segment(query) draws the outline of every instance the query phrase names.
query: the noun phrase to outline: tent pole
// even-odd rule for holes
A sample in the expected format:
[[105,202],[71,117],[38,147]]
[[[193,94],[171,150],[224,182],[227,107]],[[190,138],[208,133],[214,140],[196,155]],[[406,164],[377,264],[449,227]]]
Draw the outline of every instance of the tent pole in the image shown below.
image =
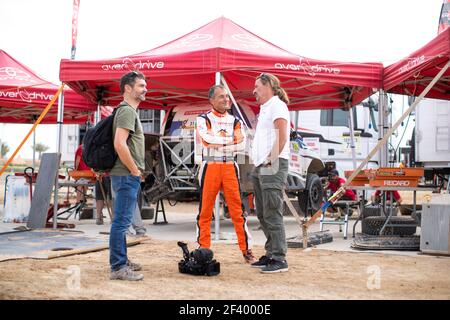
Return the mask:
[[[64,91],[62,91],[59,97],[58,102],[57,128],[57,153],[60,154],[62,147],[62,129],[64,110]],[[54,199],[53,220],[53,229],[57,229],[57,219],[58,205],[59,175],[57,171],[55,179]],[[59,164],[58,167],[59,170]]]
[[[101,119],[101,100],[99,100],[97,106],[97,110],[95,114],[95,120],[94,118],[95,126]],[[93,201],[93,211],[95,214],[96,210],[97,201]],[[97,191],[96,190],[96,185],[94,185],[93,190],[94,195],[95,195]],[[112,221],[111,222],[112,224]]]
[[34,130],[33,133],[33,157],[32,164],[34,170],[36,168],[35,163],[35,155],[36,139],[36,130]]
[[167,111],[163,110],[160,110],[160,118],[159,116],[160,122],[160,126],[158,131],[162,137],[163,134],[164,136],[163,127],[163,121],[165,117],[165,112]]
[[[219,193],[217,195],[215,202],[215,209],[214,207],[215,215],[215,239],[216,241],[220,240],[220,190]],[[220,85],[222,76],[220,72],[216,72],[215,77],[215,85]]]
[[299,130],[298,129],[299,113],[299,112],[297,109],[295,112],[295,131]]
[[101,119],[101,108],[100,101],[97,106],[97,110],[95,116],[95,124],[97,124]]
[[348,111],[348,123],[350,131],[350,147],[352,156],[353,168],[354,169],[356,169],[356,155],[355,148],[354,133],[353,114],[353,108],[349,108]]
[[[387,124],[386,107],[387,109],[387,94],[382,88],[379,92],[378,116],[379,125],[378,123],[379,131],[378,130],[379,137],[379,141],[384,137],[387,130],[388,129]],[[379,157],[379,167],[387,167],[388,151],[388,144],[384,144],[380,149],[378,153]]]

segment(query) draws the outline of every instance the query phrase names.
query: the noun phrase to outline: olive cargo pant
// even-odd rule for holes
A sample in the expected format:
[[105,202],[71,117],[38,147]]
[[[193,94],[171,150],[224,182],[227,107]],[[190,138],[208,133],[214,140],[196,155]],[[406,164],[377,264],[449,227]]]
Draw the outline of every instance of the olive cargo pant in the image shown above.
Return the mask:
[[267,239],[265,244],[266,256],[272,259],[280,261],[285,260],[287,249],[285,230],[283,219],[283,193],[287,179],[288,167],[288,160],[280,158],[270,166],[266,167],[260,166],[255,168],[251,175],[253,183],[257,217],[260,221],[261,227]]

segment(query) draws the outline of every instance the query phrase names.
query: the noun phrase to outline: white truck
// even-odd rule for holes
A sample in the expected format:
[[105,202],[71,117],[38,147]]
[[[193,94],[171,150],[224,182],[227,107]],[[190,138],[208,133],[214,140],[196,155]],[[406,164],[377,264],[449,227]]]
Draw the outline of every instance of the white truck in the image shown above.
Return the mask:
[[[433,99],[424,99],[417,105],[415,114],[416,120],[416,126],[411,141],[411,165],[418,166],[423,166],[425,170],[425,180],[437,182],[442,187],[448,188],[448,183],[450,172],[450,101]],[[447,186],[444,185],[447,181]]]
[[[168,110],[161,126],[161,135],[146,135],[146,152],[151,145],[159,144],[159,150],[157,154],[159,161],[151,165],[154,178],[144,188],[144,194],[149,201],[154,202],[161,198],[166,198],[174,200],[186,200],[198,198],[199,187],[197,178],[201,159],[201,145],[197,139],[195,132],[195,122],[197,116],[212,109],[208,102],[193,104],[181,104]],[[287,188],[287,193],[298,195],[300,211],[305,214],[309,206],[311,210],[317,210],[323,200],[323,188],[317,173],[324,169],[324,165],[317,154],[306,145],[293,133],[290,140],[291,155]],[[248,150],[251,146],[251,140],[256,126],[257,118],[253,109],[242,101],[238,102],[243,119],[248,127],[248,141],[245,151],[237,156],[240,169],[241,183],[241,189],[244,195],[254,192],[249,174],[253,168],[248,155]],[[240,114],[234,109],[233,114],[240,118]]]
[[[325,163],[333,161],[342,178],[345,170],[354,170],[353,165],[352,154],[350,146],[350,134],[348,118],[348,112],[340,109],[325,109],[321,110],[316,110],[298,111],[298,129],[303,137],[304,142],[313,150],[317,152]],[[353,114],[354,140],[357,166],[361,163],[375,146],[378,140],[378,128],[377,123],[378,111],[377,98],[374,96],[351,108]],[[368,164],[369,169],[378,167],[378,155],[375,155]],[[294,112],[292,118],[296,117]]]

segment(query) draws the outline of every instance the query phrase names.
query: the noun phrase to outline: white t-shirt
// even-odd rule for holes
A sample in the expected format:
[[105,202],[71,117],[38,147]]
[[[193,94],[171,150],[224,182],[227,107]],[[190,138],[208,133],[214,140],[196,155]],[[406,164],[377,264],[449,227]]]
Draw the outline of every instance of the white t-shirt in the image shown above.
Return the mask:
[[274,144],[276,138],[274,122],[277,119],[281,118],[287,120],[286,133],[288,139],[279,156],[281,158],[289,160],[290,151],[289,147],[290,125],[290,115],[286,104],[280,100],[278,96],[274,96],[261,106],[252,147],[252,157],[254,165],[257,166],[261,165],[268,157]]

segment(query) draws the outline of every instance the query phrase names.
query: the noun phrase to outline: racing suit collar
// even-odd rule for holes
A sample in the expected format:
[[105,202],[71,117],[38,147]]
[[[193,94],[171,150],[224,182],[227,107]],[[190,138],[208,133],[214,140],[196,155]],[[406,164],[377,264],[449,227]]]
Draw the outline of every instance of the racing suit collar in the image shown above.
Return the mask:
[[222,114],[217,111],[213,108],[212,107],[211,111],[215,116],[220,117],[225,117],[227,115],[227,111],[226,111]]

